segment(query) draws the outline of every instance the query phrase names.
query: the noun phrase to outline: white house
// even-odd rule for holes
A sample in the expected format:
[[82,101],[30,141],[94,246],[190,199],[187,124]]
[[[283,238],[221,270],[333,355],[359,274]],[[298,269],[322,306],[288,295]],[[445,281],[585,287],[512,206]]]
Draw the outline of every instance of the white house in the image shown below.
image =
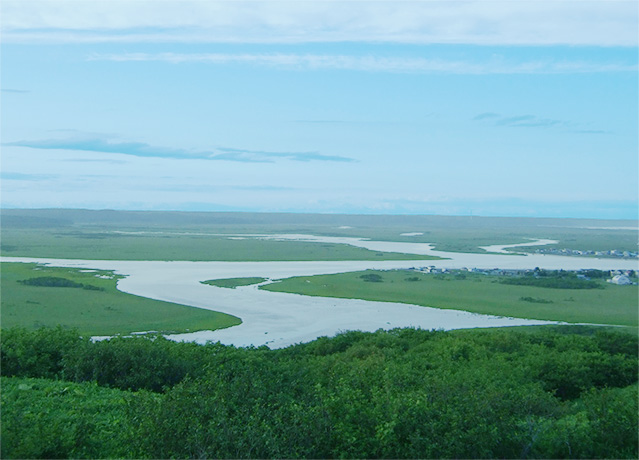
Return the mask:
[[607,281],[611,283],[618,285],[631,285],[632,283],[629,277],[625,275],[616,275],[610,280]]

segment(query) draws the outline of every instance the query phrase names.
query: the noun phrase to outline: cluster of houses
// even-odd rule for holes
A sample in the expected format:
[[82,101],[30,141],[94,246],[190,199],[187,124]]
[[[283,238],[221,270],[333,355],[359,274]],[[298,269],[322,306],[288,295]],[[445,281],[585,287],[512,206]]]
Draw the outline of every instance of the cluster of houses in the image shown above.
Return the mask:
[[500,269],[490,269],[470,268],[454,269],[438,268],[434,266],[428,266],[424,267],[413,267],[409,270],[419,271],[417,272],[432,274],[442,274],[451,273],[456,274],[464,272],[498,276],[522,276],[533,271],[534,270]]
[[632,285],[637,283],[632,281],[632,276],[637,277],[638,273],[635,271],[629,270],[624,271],[611,271],[612,278],[607,280],[607,282],[618,285]]
[[[491,269],[473,268],[452,269],[440,268],[433,266],[427,266],[423,267],[411,267],[410,270],[422,273],[435,274],[449,274],[472,273],[495,276],[509,276],[513,277],[530,275],[534,276],[536,269],[503,269],[495,268]],[[611,270],[606,274],[611,277],[607,282],[618,285],[633,285],[638,283],[631,281],[639,276],[639,271],[631,270]],[[583,269],[573,271],[579,279],[590,280],[588,274],[592,270]]]
[[535,253],[544,254],[578,256],[605,257],[611,257],[627,259],[639,258],[639,253],[635,252],[615,250],[601,251],[593,251],[591,250],[585,251],[569,249],[542,248],[535,250]]

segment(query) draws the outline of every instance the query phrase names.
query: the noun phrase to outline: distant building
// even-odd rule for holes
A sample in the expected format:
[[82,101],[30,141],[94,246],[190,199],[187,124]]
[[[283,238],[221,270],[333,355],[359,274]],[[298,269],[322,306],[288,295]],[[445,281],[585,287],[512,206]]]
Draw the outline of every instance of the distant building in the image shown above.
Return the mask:
[[614,276],[611,280],[608,280],[610,283],[618,285],[630,285],[633,283],[632,282],[628,276],[619,274]]

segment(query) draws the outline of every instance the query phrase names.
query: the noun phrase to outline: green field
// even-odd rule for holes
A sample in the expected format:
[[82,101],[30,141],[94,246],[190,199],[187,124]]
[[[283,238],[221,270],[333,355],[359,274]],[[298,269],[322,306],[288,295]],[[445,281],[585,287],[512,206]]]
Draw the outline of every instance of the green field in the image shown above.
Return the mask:
[[218,287],[229,288],[235,288],[241,286],[246,286],[261,283],[267,280],[265,278],[257,277],[249,277],[245,278],[237,278],[219,279],[202,281],[201,283]]
[[[637,221],[619,220],[557,219],[435,216],[387,216],[252,213],[210,213],[96,211],[55,209],[35,210],[1,210],[2,224],[2,255],[9,256],[120,260],[217,260],[240,261],[283,260],[368,260],[416,258],[410,255],[374,252],[348,246],[315,243],[266,241],[251,239],[233,240],[224,235],[243,235],[287,233],[369,238],[373,240],[432,243],[438,250],[458,252],[485,252],[478,246],[524,243],[530,238],[545,238],[559,240],[558,244],[548,247],[600,251],[614,250],[637,251],[638,230],[610,230],[590,227],[637,227]],[[534,248],[516,248],[515,251],[534,251]],[[401,234],[419,233],[413,237]]]
[[[544,320],[629,326],[638,327],[638,311],[637,306],[638,286],[615,286],[598,279],[601,289],[553,289],[540,287],[507,285],[500,282],[501,277],[466,273],[464,279],[454,274],[438,275],[399,270],[395,271],[372,271],[290,278],[261,287],[266,290],[327,297],[350,298],[379,301],[398,302],[439,308],[462,310],[476,313]],[[372,274],[381,277],[381,282],[366,281]]]
[[[636,221],[598,221],[574,219],[540,219],[422,216],[380,216],[236,213],[127,212],[50,209],[46,210],[2,210],[1,251],[2,256],[117,260],[268,261],[385,260],[414,260],[416,255],[372,251],[343,244],[258,240],[249,235],[288,233],[370,238],[376,240],[434,243],[438,250],[482,252],[479,245],[523,243],[528,238],[549,238],[561,240],[557,247],[588,250],[636,250],[637,231],[595,230],[586,227],[632,227]],[[596,292],[540,290],[534,287],[503,286],[478,277],[464,282],[430,279],[417,282],[389,279],[383,283],[368,283],[339,274],[344,278],[319,277],[301,281],[289,280],[266,288],[316,295],[384,300],[517,317],[637,326],[637,288],[606,286]],[[27,325],[31,327],[62,324],[95,334],[149,330],[181,331],[227,327],[238,323],[239,319],[206,311],[157,302],[120,293],[115,288],[115,281],[98,280],[108,286],[103,292],[75,288],[24,286],[16,282],[31,276],[15,274],[16,266],[6,264],[2,276],[3,325]],[[93,276],[62,269],[45,269],[72,278]],[[227,280],[217,286],[236,287],[239,280]],[[244,239],[232,239],[229,235],[246,235]],[[411,237],[402,233],[420,233]]]
[[[66,328],[77,328],[80,333],[90,335],[110,335],[144,331],[179,332],[220,329],[240,324],[240,319],[227,314],[148,299],[120,292],[116,288],[117,276],[107,271],[82,271],[75,269],[46,267],[34,264],[2,263],[0,276],[2,296],[1,301],[2,327],[22,326],[31,329],[61,325]],[[18,282],[43,277],[61,278],[91,288],[30,286]]]
[[127,234],[90,230],[76,231],[62,230],[58,232],[42,229],[22,229],[2,228],[2,255],[6,256],[98,260],[157,260],[168,261],[175,260],[198,261],[304,261],[361,260],[394,260],[437,259],[432,257],[386,252],[377,252],[342,244],[335,244],[293,241],[274,241],[249,238],[239,240],[217,235],[202,235],[196,230],[190,232],[178,232],[174,229],[166,234],[151,233],[135,234]]

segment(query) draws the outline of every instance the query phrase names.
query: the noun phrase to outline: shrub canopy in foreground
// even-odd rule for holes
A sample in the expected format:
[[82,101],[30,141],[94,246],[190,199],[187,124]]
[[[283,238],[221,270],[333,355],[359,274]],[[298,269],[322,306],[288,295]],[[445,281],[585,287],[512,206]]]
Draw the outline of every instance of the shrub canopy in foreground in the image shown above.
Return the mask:
[[2,458],[48,457],[213,458],[625,458],[637,458],[637,338],[627,334],[584,328],[564,328],[473,330],[449,332],[402,329],[372,333],[350,332],[279,350],[170,342],[162,337],[117,339],[95,343],[63,329],[5,330],[2,336]]

